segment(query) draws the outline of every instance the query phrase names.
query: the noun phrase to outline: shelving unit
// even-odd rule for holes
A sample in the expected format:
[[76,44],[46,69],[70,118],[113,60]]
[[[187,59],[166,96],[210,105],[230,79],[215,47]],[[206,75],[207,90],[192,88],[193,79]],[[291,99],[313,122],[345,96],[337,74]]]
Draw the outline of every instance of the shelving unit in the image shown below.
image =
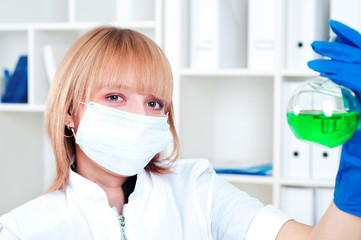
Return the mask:
[[102,1],[90,0],[40,0],[35,2],[26,0],[2,1],[0,7],[3,11],[0,17],[0,70],[9,69],[11,73],[16,65],[19,55],[28,55],[28,103],[22,104],[0,103],[0,130],[2,134],[0,141],[1,162],[0,177],[1,198],[0,203],[0,215],[19,205],[44,193],[52,182],[55,172],[55,163],[50,145],[43,128],[43,114],[50,80],[47,78],[42,51],[45,44],[60,44],[70,47],[76,39],[91,28],[101,25],[113,25],[132,29],[142,32],[151,38],[162,47],[163,41],[163,0],[108,0]]
[[[284,140],[282,136],[286,114],[283,110],[285,101],[282,96],[282,88],[285,82],[300,82],[318,75],[317,73],[307,69],[286,69],[287,46],[286,27],[286,13],[288,0],[275,0],[274,50],[274,67],[270,69],[259,69],[249,68],[247,61],[238,68],[215,67],[209,68],[192,68],[190,58],[192,31],[192,14],[190,14],[192,5],[191,1],[176,1],[173,8],[165,3],[165,49],[172,63],[175,77],[175,107],[178,118],[178,127],[181,143],[181,157],[199,157],[208,158],[211,163],[230,160],[244,162],[267,162],[273,165],[273,176],[252,176],[225,174],[220,175],[229,182],[258,198],[266,204],[272,204],[282,209],[282,192],[285,187],[306,188],[316,189],[321,188],[333,189],[334,185],[334,179],[294,179],[284,176],[282,168],[285,160],[282,154]],[[237,12],[245,13],[249,17],[248,7],[251,0],[236,0],[226,2],[247,8]],[[328,32],[329,7],[331,1],[325,1],[324,31]],[[247,18],[238,29],[247,35],[249,31]],[[247,59],[248,51],[243,51],[241,59]],[[217,4],[221,1],[210,1],[208,5]],[[203,12],[213,8],[204,6]],[[246,35],[240,43],[245,43]],[[240,15],[238,19],[245,19]],[[221,28],[216,24],[214,28]]]
[[[250,69],[246,61],[238,67],[226,68],[191,68],[190,59],[190,40],[191,36],[190,1],[140,0],[108,0],[102,1],[90,0],[42,0],[34,6],[27,0],[15,0],[0,3],[0,9],[6,9],[0,17],[0,67],[13,69],[20,54],[27,54],[29,59],[28,72],[28,82],[29,88],[27,104],[0,104],[0,129],[4,137],[0,138],[1,161],[4,167],[0,168],[0,186],[2,190],[0,208],[0,215],[18,205],[43,193],[52,181],[54,166],[50,144],[45,135],[42,124],[44,107],[49,81],[46,76],[42,55],[42,46],[49,43],[71,45],[78,37],[91,28],[103,24],[108,24],[135,29],[154,39],[165,51],[173,68],[174,80],[174,103],[177,127],[181,142],[181,157],[199,157],[208,158],[211,162],[229,160],[273,163],[273,176],[221,175],[223,178],[261,200],[266,204],[270,203],[278,207],[282,206],[282,189],[286,187],[309,188],[333,188],[334,180],[292,179],[285,177],[282,171],[285,159],[282,158],[284,119],[282,87],[286,82],[301,82],[318,74],[309,70],[286,69],[287,40],[286,35],[286,8],[288,0],[273,0],[275,5],[274,34],[274,67],[270,69]],[[239,20],[245,21],[240,29],[242,43],[246,44],[248,29],[247,18],[242,16]],[[251,0],[219,0],[223,2],[234,1],[237,6],[247,7]],[[248,8],[239,11],[248,17]],[[246,60],[248,52],[244,49],[242,59]],[[327,28],[327,17],[323,25]],[[18,11],[20,5],[24,10]],[[203,11],[208,11],[206,5]],[[128,6],[131,10],[125,11]]]

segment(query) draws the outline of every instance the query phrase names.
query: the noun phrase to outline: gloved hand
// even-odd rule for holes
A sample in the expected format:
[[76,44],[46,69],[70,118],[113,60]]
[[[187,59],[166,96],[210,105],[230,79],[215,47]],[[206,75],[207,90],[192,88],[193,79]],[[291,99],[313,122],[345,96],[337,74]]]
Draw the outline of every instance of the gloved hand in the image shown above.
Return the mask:
[[[331,28],[337,36],[336,42],[317,41],[313,42],[311,46],[318,53],[332,59],[319,59],[308,62],[308,66],[312,69],[319,72],[321,76],[325,76],[337,84],[342,85],[354,91],[361,107],[361,34],[355,30],[337,21],[330,20],[329,24]],[[361,217],[361,130],[357,129],[351,139],[344,144],[342,150],[339,168],[336,178],[336,182],[334,196],[334,203],[340,209],[351,214]]]

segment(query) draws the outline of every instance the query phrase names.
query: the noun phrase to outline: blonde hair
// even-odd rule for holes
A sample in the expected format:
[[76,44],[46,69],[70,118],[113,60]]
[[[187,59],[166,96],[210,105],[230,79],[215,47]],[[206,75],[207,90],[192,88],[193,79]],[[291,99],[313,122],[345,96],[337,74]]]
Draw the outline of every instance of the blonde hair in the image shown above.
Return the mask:
[[[91,30],[78,39],[68,51],[55,75],[48,94],[45,113],[45,127],[51,141],[55,155],[57,170],[57,175],[49,191],[64,189],[68,182],[71,161],[71,157],[75,154],[75,145],[74,138],[67,138],[63,135],[71,135],[65,124],[66,113],[70,113],[74,118],[81,101],[89,102],[90,98],[102,87],[114,87],[131,86],[140,94],[151,94],[160,99],[165,100],[165,111],[168,115],[168,121],[173,137],[173,150],[168,157],[163,157],[161,153],[157,154],[144,169],[156,174],[163,174],[170,173],[170,165],[179,157],[179,141],[174,122],[174,116],[172,100],[173,80],[171,68],[167,58],[159,47],[150,39],[144,35],[133,30],[107,26],[103,26]],[[169,164],[164,165],[165,160]]]

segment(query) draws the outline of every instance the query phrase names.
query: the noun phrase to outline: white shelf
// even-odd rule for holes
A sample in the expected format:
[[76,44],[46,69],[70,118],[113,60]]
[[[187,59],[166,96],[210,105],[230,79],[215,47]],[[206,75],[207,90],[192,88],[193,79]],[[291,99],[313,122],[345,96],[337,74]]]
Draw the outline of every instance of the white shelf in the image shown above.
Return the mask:
[[212,76],[210,77],[217,76],[253,76],[268,77],[272,77],[276,74],[275,73],[274,71],[266,70],[262,71],[250,70],[245,68],[235,69],[200,69],[182,68],[180,71],[180,75],[185,77],[192,76],[196,77],[197,76]]
[[4,103],[0,104],[0,112],[37,112],[41,113],[44,112],[45,108],[45,106],[43,105],[38,105],[20,104],[7,103]]
[[[127,1],[129,9],[133,9],[132,15],[123,18],[119,16],[122,12],[117,12],[120,4],[123,10],[126,1],[118,0],[107,0],[99,5],[99,1],[67,0],[68,7],[64,7],[68,11],[60,22],[56,15],[52,22],[48,19],[48,15],[34,18],[27,13],[21,19],[9,17],[0,22],[0,62],[0,69],[8,69],[12,72],[20,55],[28,55],[28,104],[21,107],[16,106],[13,111],[39,111],[39,106],[44,105],[46,98],[49,85],[49,80],[46,74],[43,56],[43,46],[50,44],[58,44],[70,47],[80,36],[90,29],[102,25],[111,25],[126,28],[134,29],[150,37],[160,45],[162,45],[162,16],[158,13],[162,11],[162,2],[158,0],[147,1],[141,0]],[[82,15],[81,20],[76,17],[83,8],[100,11],[95,6],[109,7],[105,13],[102,7],[102,14],[108,16],[107,12],[112,11],[112,18],[103,18],[102,15],[92,15],[87,11],[81,12]],[[18,0],[13,3],[1,4],[11,8],[15,5],[29,4],[24,0]],[[63,1],[55,0],[43,7],[55,10],[52,8]],[[146,4],[147,8],[140,11],[135,11],[136,7]],[[0,111],[11,111],[11,106],[0,107]],[[35,21],[34,19],[40,19],[43,17],[43,20]],[[28,17],[29,21],[25,21]]]
[[280,72],[283,77],[308,77],[314,77],[319,76],[319,73],[316,72],[311,70],[306,71],[304,70],[284,70]]
[[[192,49],[191,28],[192,21],[190,12],[193,2],[187,1],[177,1],[173,8],[169,7],[165,9],[171,13],[166,15],[165,34],[165,44],[174,70],[175,88],[175,98],[174,102],[177,119],[177,127],[181,142],[181,157],[202,157],[207,158],[211,161],[223,159],[239,159],[240,161],[254,159],[268,159],[273,165],[273,176],[253,176],[230,174],[220,174],[221,177],[242,189],[251,189],[255,187],[265,191],[266,199],[271,198],[274,205],[278,207],[281,205],[281,189],[286,186],[305,188],[334,188],[334,179],[328,180],[301,180],[285,178],[283,170],[284,163],[283,154],[283,123],[285,116],[283,105],[285,101],[282,95],[283,84],[289,82],[301,82],[319,75],[318,73],[308,69],[286,69],[287,45],[286,26],[287,28],[286,13],[288,0],[275,0],[276,24],[274,31],[275,37],[275,46],[274,67],[267,70],[248,68],[247,55],[250,51],[241,51],[243,61],[240,67],[232,68],[221,67],[215,68],[191,68],[192,64],[190,50]],[[249,33],[243,29],[249,27],[247,21],[239,28],[243,35]],[[240,0],[236,3],[242,2],[249,4],[251,0]],[[324,26],[328,25],[326,20]]]
[[283,178],[281,179],[280,180],[280,184],[284,186],[288,186],[305,187],[319,187],[334,188],[334,181],[326,180],[300,180]]
[[[45,101],[49,84],[42,61],[41,48],[46,43],[58,43],[70,45],[87,30],[96,26],[107,24],[138,30],[151,38],[164,48],[173,68],[174,74],[174,102],[177,128],[181,139],[182,153],[183,157],[205,157],[211,160],[225,158],[232,159],[266,159],[273,164],[273,176],[219,175],[224,179],[241,187],[250,186],[250,190],[256,187],[259,191],[255,194],[265,195],[265,201],[280,207],[281,191],[282,186],[290,186],[312,188],[333,188],[334,180],[296,180],[283,177],[281,171],[283,164],[282,154],[281,120],[282,108],[281,104],[282,84],[289,81],[300,82],[319,74],[310,70],[285,70],[286,53],[285,14],[287,0],[275,0],[278,13],[275,32],[276,37],[274,69],[268,70],[247,69],[247,63],[242,63],[239,68],[204,69],[189,69],[189,40],[190,36],[189,1],[180,0],[172,2],[160,0],[107,0],[103,1],[89,0],[40,0],[44,5],[44,12],[39,12],[39,5],[30,6],[24,13],[15,15],[11,12],[4,13],[0,18],[0,68],[14,68],[19,54],[27,54],[29,63],[28,68],[28,104],[0,104],[0,130],[8,136],[0,147],[3,159],[10,159],[18,165],[35,161],[37,170],[46,168],[48,160],[46,154],[49,150],[42,124]],[[8,199],[2,199],[0,203],[0,214],[19,204],[10,200],[24,201],[34,198],[27,193],[17,195],[0,183],[0,185]],[[16,0],[0,2],[1,9],[9,9],[28,4],[28,0]],[[125,2],[133,4],[131,16],[127,19],[123,19],[119,6]],[[16,152],[12,146],[17,146],[19,138],[28,149],[23,153]],[[41,193],[50,182],[44,182],[35,190]],[[49,180],[48,169],[36,172]],[[247,51],[241,51],[242,59],[247,59]],[[7,173],[15,185],[17,180]],[[54,12],[54,6],[60,6],[58,12]],[[99,13],[99,5],[104,6]],[[83,8],[90,11],[80,12]],[[248,3],[253,0],[241,0]],[[40,16],[33,16],[35,12]]]
[[[0,170],[0,180],[2,175],[6,180],[0,182],[3,196],[0,200],[0,215],[19,205],[44,193],[51,184],[55,167],[51,146],[46,136],[43,124],[43,116],[48,89],[50,84],[46,72],[43,55],[43,46],[47,44],[62,45],[69,47],[83,34],[90,29],[102,25],[110,25],[133,29],[147,35],[162,47],[163,41],[163,0],[106,0],[102,1],[94,0],[37,0],[36,2],[27,0],[0,1],[0,8],[4,10],[0,17],[0,70],[7,69],[12,73],[20,55],[28,55],[28,104],[0,103],[0,130],[5,137],[0,138],[0,145],[1,159],[6,159],[5,164]],[[13,189],[22,189],[26,181],[28,188],[23,191],[13,191]],[[14,172],[8,169],[18,169]],[[37,176],[28,176],[34,173]],[[19,170],[19,166],[25,166]]]
[[243,183],[262,184],[270,184],[270,185],[274,184],[275,180],[274,177],[270,176],[256,176],[246,175],[228,174],[217,174],[220,176],[224,179],[230,182],[235,183]]
[[332,188],[334,187],[334,183],[333,181],[325,180],[315,180],[309,179],[305,180],[297,179],[282,178],[278,178],[271,176],[257,176],[251,175],[229,174],[216,174],[218,175],[224,179],[232,183],[240,183],[263,184],[268,184],[272,185],[276,183],[277,183],[282,186],[304,187],[319,188]]
[[57,23],[59,22],[51,23],[8,23],[4,24],[0,23],[0,30],[4,31],[7,30],[11,31],[26,30],[30,29],[35,30],[79,30],[92,28],[101,25],[111,25],[123,27],[128,28],[140,29],[145,28],[153,29],[157,27],[157,22],[149,20],[150,21],[132,21],[120,22],[116,21],[106,22],[77,22],[75,23],[71,22],[67,22]]

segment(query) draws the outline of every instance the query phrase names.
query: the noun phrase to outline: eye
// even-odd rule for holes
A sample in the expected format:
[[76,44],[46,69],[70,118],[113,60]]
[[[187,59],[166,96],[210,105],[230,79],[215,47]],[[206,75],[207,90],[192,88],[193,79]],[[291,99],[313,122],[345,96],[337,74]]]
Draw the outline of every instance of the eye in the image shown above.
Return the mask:
[[122,96],[118,94],[112,94],[108,96],[107,95],[106,99],[112,102],[119,102],[124,100],[123,96]]
[[147,104],[147,106],[148,106],[156,110],[162,110],[164,107],[164,103],[160,101],[152,100],[151,102],[150,100]]

